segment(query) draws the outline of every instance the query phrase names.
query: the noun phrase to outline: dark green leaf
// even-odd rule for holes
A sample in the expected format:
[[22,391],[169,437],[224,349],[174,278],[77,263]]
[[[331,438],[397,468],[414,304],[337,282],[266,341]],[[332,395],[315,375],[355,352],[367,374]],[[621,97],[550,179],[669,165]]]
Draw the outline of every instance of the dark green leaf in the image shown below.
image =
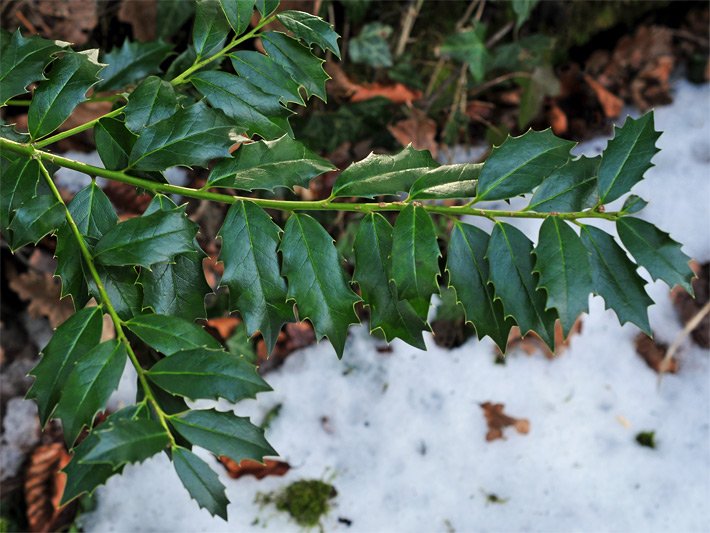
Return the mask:
[[575,321],[580,314],[588,311],[588,301],[592,288],[591,269],[587,252],[579,237],[570,226],[556,217],[552,216],[545,219],[541,227],[535,254],[536,258],[535,272],[539,273],[538,288],[547,291],[547,309],[553,308],[557,310],[565,337],[571,329]]
[[[177,255],[172,261],[153,265],[150,270],[142,269],[138,280],[144,291],[143,308],[152,308],[155,313],[180,317],[189,321],[205,317],[205,295],[212,291],[205,279],[203,264],[203,259],[206,255],[195,240],[194,250]],[[169,211],[175,208],[176,204],[167,196],[160,194],[156,194],[142,216],[149,215],[157,211]]]
[[285,135],[273,141],[261,141],[242,145],[236,153],[234,158],[226,158],[216,164],[208,179],[210,185],[216,187],[226,187],[252,191],[256,189],[272,191],[279,187],[293,189],[295,185],[307,187],[311,179],[335,168],[329,161],[320,157],[300,143]]
[[211,56],[223,48],[230,28],[229,24],[221,7],[217,0],[199,0],[196,4],[196,11],[195,22],[193,32],[193,41],[198,60],[204,58]]
[[511,318],[505,316],[501,301],[494,297],[494,291],[488,280],[490,279],[489,266],[486,255],[490,237],[486,232],[471,225],[457,222],[454,226],[447,251],[447,268],[450,286],[455,289],[458,301],[463,305],[467,320],[475,327],[479,340],[488,335],[505,353],[509,331],[515,323]]
[[392,251],[392,235],[393,229],[384,217],[378,214],[370,213],[362,220],[354,243],[355,263],[354,281],[359,284],[364,301],[370,307],[370,330],[381,329],[388,342],[397,337],[420,349],[426,349],[421,331],[429,329],[425,321],[421,319],[408,301],[400,299],[391,278],[390,258]]
[[13,217],[15,212],[23,203],[32,199],[36,195],[38,184],[40,180],[40,169],[39,162],[33,158],[22,157],[14,161],[0,173],[0,188],[3,192],[0,196],[0,221],[3,229],[8,227]]
[[126,39],[121,48],[115,48],[110,52],[102,56],[102,63],[108,64],[102,73],[103,80],[96,87],[96,91],[105,91],[124,88],[143,79],[152,74],[160,73],[160,64],[171,52],[172,46],[162,41],[156,41],[143,43],[139,42],[132,42]]
[[127,357],[125,346],[117,340],[110,340],[100,344],[78,359],[72,371],[67,379],[55,412],[55,417],[61,419],[66,443],[71,448],[85,425],[91,427],[95,414],[100,410],[104,408],[112,392],[117,388],[126,363]]
[[279,0],[256,0],[256,7],[263,17],[265,17],[273,12],[277,8],[279,4]]
[[157,25],[156,23],[157,35],[160,38],[172,37],[183,25],[189,19],[193,16],[195,9],[195,4],[193,0],[170,0],[168,1],[161,1],[157,2]]
[[280,228],[274,223],[266,212],[251,202],[239,201],[230,207],[219,235],[223,241],[220,259],[224,264],[224,272],[220,284],[229,287],[230,310],[238,310],[245,322],[250,335],[260,330],[270,354],[273,349],[283,324],[293,319],[292,305],[286,303],[287,297],[286,284],[280,273],[277,251],[279,244]]
[[148,419],[119,419],[104,429],[100,428],[94,432],[98,438],[97,444],[80,460],[80,464],[108,464],[115,468],[128,463],[142,462],[164,449],[169,444],[169,436],[165,429],[158,422]]
[[392,27],[378,22],[371,22],[363,26],[359,34],[350,40],[348,49],[350,60],[356,63],[363,63],[375,68],[386,67],[391,67],[393,63],[389,45],[387,40],[392,33]]
[[150,379],[160,387],[170,393],[193,399],[214,399],[223,398],[231,402],[236,402],[248,398],[255,398],[257,393],[272,390],[258,374],[256,368],[242,357],[220,350],[211,350],[200,348],[177,352],[157,362],[147,373]]
[[533,330],[550,348],[554,349],[554,326],[557,315],[555,311],[546,309],[545,292],[537,290],[538,281],[533,273],[534,261],[532,254],[532,242],[518,229],[508,224],[497,222],[491,236],[486,256],[490,265],[490,281],[494,284],[496,298],[501,300],[507,317],[512,316],[517,323],[523,335]]
[[192,452],[182,447],[173,447],[172,452],[172,460],[178,476],[189,493],[199,506],[206,509],[210,514],[219,516],[226,521],[228,500],[225,493],[225,487],[220,481],[218,475],[211,469],[209,465]]
[[9,229],[12,233],[12,240],[11,247],[13,251],[29,243],[36,243],[46,235],[55,231],[61,226],[65,218],[65,210],[63,205],[51,195],[39,195],[24,202],[16,211],[9,225]]
[[143,129],[171,116],[175,113],[178,108],[177,96],[172,85],[155,76],[150,76],[141,81],[130,95],[125,109],[126,123],[126,128],[139,135]]
[[395,282],[399,297],[411,301],[422,318],[426,316],[432,294],[438,291],[439,262],[440,250],[437,242],[436,229],[430,216],[423,207],[409,204],[397,217],[394,227],[392,251],[392,270],[391,277]]
[[341,173],[333,187],[333,194],[337,196],[347,196],[370,197],[408,191],[417,179],[431,169],[439,166],[427,150],[416,150],[410,144],[397,155],[380,155],[372,153],[362,160],[352,164]]
[[293,113],[283,106],[278,99],[271,95],[267,95],[246,80],[231,74],[219,71],[208,71],[191,76],[191,83],[204,95],[211,106],[222,111],[229,117],[234,119],[234,127],[250,134],[257,134],[266,139],[272,139],[281,136],[285,133],[292,134],[287,118]]
[[632,217],[623,217],[617,220],[617,229],[620,239],[639,265],[645,268],[654,280],[660,279],[666,282],[671,288],[676,285],[680,285],[692,295],[693,289],[691,281],[694,275],[688,264],[691,259],[681,251],[681,245],[672,239],[669,234],[665,233],[646,221]]
[[74,450],[71,462],[62,470],[67,476],[66,483],[60,505],[64,505],[70,501],[84,493],[92,493],[98,486],[103,484],[113,475],[119,473],[123,470],[123,465],[117,468],[104,464],[86,464],[80,463],[86,455],[99,441],[97,434],[101,429],[105,429],[119,419],[132,419],[146,416],[145,405],[131,405],[112,414],[103,422],[98,431],[91,431]]
[[302,214],[293,214],[287,221],[280,249],[283,255],[283,274],[288,278],[288,297],[296,301],[300,320],[308,319],[312,322],[318,339],[327,336],[340,358],[343,352],[349,325],[359,322],[354,310],[354,304],[360,300],[349,287],[344,277],[338,254],[331,237],[317,221],[308,215]]
[[566,163],[570,156],[569,152],[576,143],[557,138],[550,129],[542,131],[530,131],[518,137],[509,137],[500,147],[495,147],[485,163],[478,182],[477,201],[504,199],[529,192],[546,178],[556,169]]
[[112,118],[103,118],[94,126],[94,133],[97,150],[105,168],[112,170],[121,170],[126,168],[129,163],[129,156],[137,138],[138,137],[127,129],[125,123],[119,120]]
[[236,36],[242,35],[249,26],[252,14],[254,10],[254,0],[220,0],[219,3],[228,22],[234,31]]
[[446,38],[440,49],[441,54],[445,56],[451,57],[462,63],[468,64],[469,70],[475,81],[480,83],[484,76],[489,56],[485,42],[485,38],[486,28],[484,24],[478,23],[474,29],[468,30],[453,34]]
[[98,240],[107,232],[117,224],[118,218],[109,199],[103,191],[93,182],[78,192],[69,205],[69,210],[81,234],[93,240]]
[[84,273],[84,261],[81,254],[81,250],[74,234],[67,221],[57,230],[55,255],[57,260],[55,275],[61,277],[61,298],[71,295],[75,310],[83,308],[90,299]]
[[41,424],[45,425],[59,400],[67,379],[78,359],[91,350],[99,343],[102,329],[102,314],[100,308],[94,307],[78,311],[58,327],[50,341],[42,351],[42,359],[30,373],[35,379],[27,394],[27,398],[36,400]]
[[329,50],[340,59],[340,53],[337,41],[339,36],[333,29],[332,25],[328,23],[319,17],[300,11],[283,11],[276,16],[278,20],[299,39],[310,45],[316,44],[323,50]]
[[655,144],[660,135],[654,128],[654,119],[653,112],[649,112],[638,119],[627,118],[622,128],[615,127],[615,135],[604,150],[598,176],[598,188],[601,203],[608,203],[620,197],[629,191],[633,185],[640,181],[647,170],[652,167],[651,160],[655,154],[659,151]]
[[251,424],[248,418],[235,416],[233,412],[221,412],[214,410],[192,410],[183,414],[172,416],[170,422],[180,434],[193,444],[204,448],[218,456],[225,455],[237,463],[245,459],[250,459],[262,462],[264,456],[277,455],[277,453],[264,438],[263,430]]
[[625,252],[614,240],[610,235],[595,227],[589,226],[584,226],[581,233],[582,241],[590,254],[594,292],[605,299],[606,307],[614,310],[621,323],[631,322],[637,325],[648,335],[652,334],[648,319],[647,308],[653,302],[644,290],[645,282],[636,272],[636,266],[628,258]]
[[254,51],[242,50],[229,55],[233,66],[238,75],[265,93],[279,97],[283,103],[292,102],[301,105],[305,105],[299,90],[299,84],[290,78],[289,74],[269,56]]
[[273,60],[290,74],[291,78],[305,89],[309,99],[313,94],[325,102],[327,98],[325,90],[325,82],[330,78],[323,69],[324,60],[313,55],[308,48],[303,46],[297,41],[280,32],[267,32],[262,36],[264,49]]
[[2,46],[0,50],[0,105],[4,105],[12,97],[26,93],[26,88],[30,83],[45,79],[43,73],[46,66],[54,59],[54,54],[62,48],[54,41],[47,40],[37,36],[23,37],[18,29],[11,37],[7,33],[3,32]]
[[33,139],[45,136],[60,126],[71,114],[77,105],[86,100],[86,92],[99,81],[98,74],[104,66],[98,63],[98,50],[89,50],[84,52],[66,52],[63,57],[54,63],[48,79],[40,84],[34,92],[31,105],[28,110],[28,129]]
[[154,314],[146,314],[134,317],[125,323],[126,327],[152,348],[168,356],[180,351],[198,348],[205,348],[219,350],[221,346],[218,341],[199,326],[191,322],[176,317]]
[[[136,315],[141,313],[142,309],[142,294],[141,287],[137,282],[138,275],[136,271],[132,266],[122,267],[106,267],[102,265],[95,265],[102,283],[117,313],[122,320],[127,320]],[[89,273],[85,271],[85,279],[87,279],[89,286],[89,290],[96,299],[100,300],[101,296],[94,282]]]
[[560,91],[560,83],[554,70],[550,64],[544,64],[534,68],[529,76],[516,79],[516,81],[523,90],[520,103],[518,118],[518,126],[521,130],[539,115],[543,108],[546,98],[559,95]]
[[198,229],[197,225],[187,218],[183,208],[177,208],[171,211],[161,211],[145,216],[129,219],[113,227],[99,240],[94,249],[94,257],[97,262],[107,266],[136,265],[148,267],[154,264],[172,260],[178,254],[194,250],[193,241]]
[[161,170],[176,165],[189,166],[193,165],[205,167],[211,159],[229,156],[229,147],[235,142],[231,135],[234,126],[221,112],[210,109],[204,102],[199,102],[187,108],[179,110],[170,117],[146,128],[134,145],[130,155],[129,166],[139,170]]
[[573,212],[592,207],[596,202],[596,178],[601,157],[591,158],[581,157],[570,161],[551,173],[536,190],[526,210],[541,212]]
[[636,195],[629,195],[624,202],[621,211],[625,214],[632,214],[640,211],[645,208],[648,202]]
[[205,317],[205,310],[204,297],[213,291],[206,282],[202,263],[204,254],[196,250],[178,255],[171,261],[152,265],[151,270],[141,269],[139,280],[144,292],[143,306],[151,308],[155,313],[180,317],[189,320]]
[[428,171],[414,182],[409,191],[409,199],[434,199],[463,198],[474,197],[476,188],[476,183],[484,164],[467,163],[461,164],[443,165]]

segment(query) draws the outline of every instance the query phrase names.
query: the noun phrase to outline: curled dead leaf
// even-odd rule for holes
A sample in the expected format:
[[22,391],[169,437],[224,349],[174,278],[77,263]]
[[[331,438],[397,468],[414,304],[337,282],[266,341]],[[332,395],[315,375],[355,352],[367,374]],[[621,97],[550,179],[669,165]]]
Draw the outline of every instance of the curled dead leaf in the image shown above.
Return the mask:
[[71,460],[62,443],[52,443],[38,446],[31,455],[25,477],[24,490],[27,509],[26,513],[29,529],[33,532],[45,532],[58,530],[60,526],[67,524],[67,515],[73,515],[74,511],[71,505],[63,508],[58,507],[66,482],[66,476],[59,471]]
[[615,118],[619,116],[623,108],[623,100],[615,95],[601,84],[585,73],[584,78],[587,83],[595,93],[604,113],[607,118]]
[[644,333],[639,333],[635,339],[635,345],[636,351],[646,363],[648,367],[659,373],[677,373],[678,369],[678,363],[675,358],[671,358],[668,362],[664,362],[668,346],[655,340]]
[[275,460],[265,459],[263,464],[253,460],[245,459],[238,464],[231,459],[225,456],[220,456],[219,460],[225,467],[229,476],[234,479],[248,475],[260,480],[268,476],[283,476],[291,469],[290,465],[286,462]]
[[29,315],[34,318],[45,317],[49,319],[50,324],[54,329],[74,313],[74,308],[70,297],[60,300],[61,289],[60,280],[45,272],[28,271],[17,276],[8,271],[9,286],[23,300],[29,302],[28,309]]

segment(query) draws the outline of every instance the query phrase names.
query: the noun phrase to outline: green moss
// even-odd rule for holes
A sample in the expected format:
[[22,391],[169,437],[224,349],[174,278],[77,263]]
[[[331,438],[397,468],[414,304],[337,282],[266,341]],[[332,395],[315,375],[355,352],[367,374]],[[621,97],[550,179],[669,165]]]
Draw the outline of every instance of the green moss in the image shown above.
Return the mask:
[[330,500],[336,496],[337,492],[334,486],[321,480],[299,480],[276,492],[267,494],[259,493],[256,498],[256,502],[262,505],[273,504],[280,511],[288,513],[296,523],[303,527],[309,528],[320,526],[320,519],[330,511]]
[[655,431],[645,431],[637,434],[636,439],[637,443],[642,446],[647,447],[654,449],[656,448],[655,435]]

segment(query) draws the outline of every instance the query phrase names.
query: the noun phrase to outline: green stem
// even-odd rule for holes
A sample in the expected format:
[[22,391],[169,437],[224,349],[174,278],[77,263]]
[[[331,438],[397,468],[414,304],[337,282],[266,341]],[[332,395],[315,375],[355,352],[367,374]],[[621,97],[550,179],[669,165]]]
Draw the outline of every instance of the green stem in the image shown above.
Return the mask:
[[75,127],[34,143],[34,146],[38,148],[42,148],[59,141],[91,128],[101,119],[114,117],[122,113],[125,107],[126,106],[122,106],[108,113]]
[[[32,146],[0,138],[0,148],[40,159],[93,176],[98,176],[125,183],[156,193],[176,194],[193,198],[231,204],[241,200],[250,201],[264,208],[286,211],[344,211],[368,213],[378,211],[401,211],[407,206],[408,202],[373,202],[365,203],[333,202],[332,198],[318,201],[296,201],[255,198],[226,194],[155,182],[129,175],[124,172],[104,169],[33,148]],[[424,209],[432,213],[461,216],[466,215],[485,217],[490,219],[499,218],[526,218],[543,219],[553,215],[565,220],[588,219],[604,219],[614,221],[622,215],[617,212],[603,213],[591,210],[565,213],[546,213],[526,211],[506,211],[475,208],[468,204],[459,206],[449,206],[430,204],[421,204]]]
[[187,82],[190,75],[212,62],[221,58],[238,45],[256,36],[261,29],[272,21],[276,19],[276,14],[272,16],[262,19],[252,30],[238,38],[234,39],[218,52],[202,60],[198,60],[194,64],[179,75],[169,82],[174,85],[179,85]]
[[26,107],[30,105],[32,101],[33,100],[9,100],[4,104],[7,106],[11,106]]
[[136,371],[147,400],[152,404],[158,417],[159,421],[166,431],[172,444],[175,445],[175,441],[172,435],[166,420],[167,416],[159,405],[146,378],[144,370],[141,366],[123,329],[123,323],[116,311],[101,280],[95,265],[90,251],[75,221],[55,184],[45,166],[40,159],[40,169],[55,198],[63,205],[66,219],[76,239],[87,267],[97,287],[101,301],[101,305],[109,315],[114,325],[117,339],[125,346],[128,355]]

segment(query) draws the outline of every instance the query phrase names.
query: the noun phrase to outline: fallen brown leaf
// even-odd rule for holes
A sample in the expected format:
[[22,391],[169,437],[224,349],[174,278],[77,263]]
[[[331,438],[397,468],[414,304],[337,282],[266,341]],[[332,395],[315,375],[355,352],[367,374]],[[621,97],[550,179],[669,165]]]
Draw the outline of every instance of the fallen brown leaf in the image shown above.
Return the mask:
[[[695,293],[695,299],[681,287],[677,286],[672,289],[671,296],[676,312],[684,325],[691,321],[707,303],[710,299],[710,263],[699,264],[697,261],[691,261],[691,267],[697,276],[692,282],[693,289]],[[696,328],[694,328],[691,334],[692,339],[700,346],[706,348],[710,348],[710,315],[704,318]]]
[[557,135],[564,135],[568,130],[568,121],[567,116],[561,108],[554,102],[552,102],[548,111],[548,120],[554,133]]
[[235,329],[242,322],[238,317],[215,317],[217,318],[212,318],[206,321],[206,326],[215,329],[224,342],[231,337]]
[[635,339],[635,345],[636,351],[646,363],[648,367],[659,373],[677,373],[678,369],[678,363],[675,358],[671,358],[669,363],[663,363],[668,347],[667,345],[656,341],[644,333],[639,333]]
[[52,327],[56,328],[75,312],[71,298],[60,299],[61,287],[59,279],[54,277],[49,273],[29,271],[15,276],[8,272],[9,286],[23,300],[29,302],[28,313],[32,318],[47,317]]
[[492,441],[498,439],[505,439],[503,432],[504,428],[511,426],[520,434],[528,434],[530,429],[530,422],[526,419],[517,419],[509,416],[504,413],[504,404],[498,403],[485,402],[479,405],[482,409],[488,426],[488,431],[486,435],[486,441]]
[[132,28],[134,38],[143,42],[154,40],[156,35],[157,9],[157,4],[156,0],[123,0],[117,16],[120,21],[130,24]]
[[365,84],[359,84],[352,81],[337,63],[333,62],[327,62],[325,66],[327,72],[332,78],[328,84],[327,88],[330,93],[336,96],[349,99],[352,102],[359,102],[371,99],[377,97],[384,97],[396,104],[406,104],[410,105],[422,97],[421,91],[411,89],[400,83],[385,85],[379,83]]
[[388,130],[392,135],[402,146],[406,146],[411,143],[415,149],[422,150],[429,150],[435,159],[438,153],[438,145],[435,139],[437,130],[435,121],[427,116],[425,113],[417,109],[412,109],[412,114],[411,118],[400,121],[393,125],[387,125]]
[[38,12],[43,20],[43,27],[49,28],[50,34],[45,36],[79,45],[85,44],[89,39],[91,33],[98,23],[97,2],[84,0],[43,0],[36,3]]
[[290,465],[286,462],[268,459],[265,459],[263,464],[253,460],[245,459],[238,464],[231,459],[225,456],[220,456],[219,460],[225,467],[229,476],[234,479],[247,475],[252,476],[259,480],[269,476],[283,476],[291,469]]
[[31,455],[25,477],[24,489],[27,508],[26,513],[29,529],[33,532],[46,532],[58,530],[66,518],[66,514],[73,514],[71,506],[60,508],[59,504],[66,482],[66,476],[59,471],[69,462],[70,458],[62,443],[53,443],[38,446]]
[[615,118],[619,116],[623,108],[623,100],[612,93],[601,84],[588,75],[585,73],[584,78],[585,80],[595,93],[604,113],[607,118]]

